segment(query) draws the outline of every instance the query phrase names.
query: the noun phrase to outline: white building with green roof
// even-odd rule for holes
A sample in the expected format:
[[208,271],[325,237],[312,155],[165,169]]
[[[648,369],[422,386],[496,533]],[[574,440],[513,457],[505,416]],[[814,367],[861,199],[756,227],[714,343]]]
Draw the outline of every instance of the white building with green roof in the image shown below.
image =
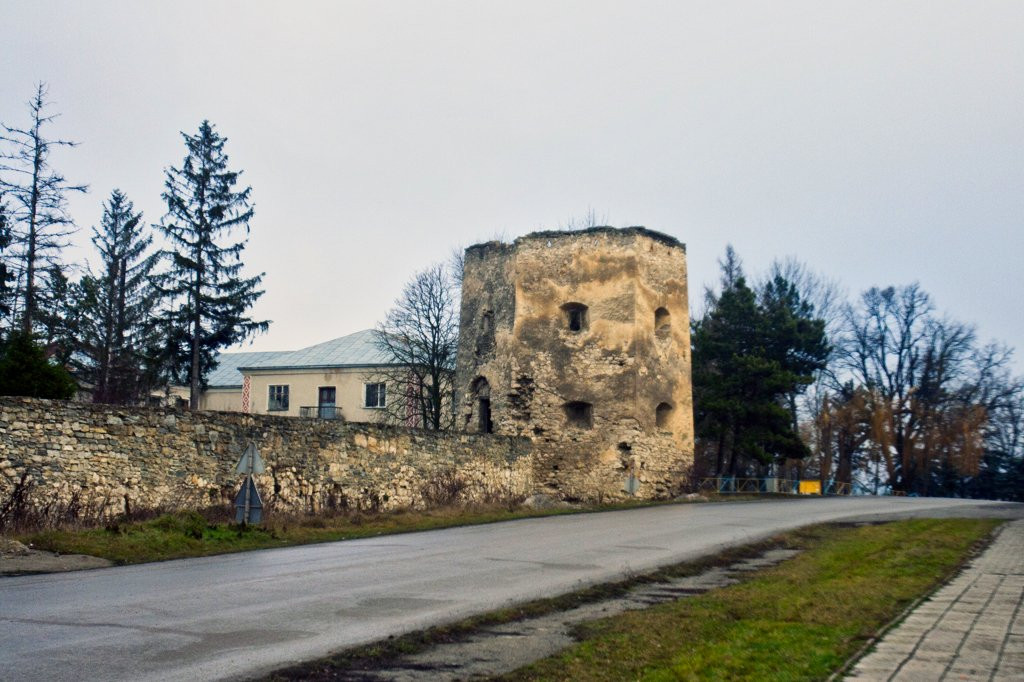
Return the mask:
[[374,344],[374,330],[364,330],[296,351],[222,353],[218,358],[218,365],[208,378],[208,386],[200,401],[200,409],[329,419],[340,418],[350,421],[365,422],[377,421],[389,399],[386,374],[394,369],[394,363]]

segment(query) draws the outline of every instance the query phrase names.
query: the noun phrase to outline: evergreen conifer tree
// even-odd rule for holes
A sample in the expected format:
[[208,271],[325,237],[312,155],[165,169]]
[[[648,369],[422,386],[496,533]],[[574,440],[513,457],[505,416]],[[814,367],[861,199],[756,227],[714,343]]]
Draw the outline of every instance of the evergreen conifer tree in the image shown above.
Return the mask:
[[258,288],[264,274],[243,278],[241,256],[246,240],[232,241],[232,234],[237,228],[248,232],[253,210],[250,202],[251,186],[235,190],[240,173],[227,169],[228,158],[224,151],[226,139],[220,136],[209,121],[204,120],[195,136],[182,133],[188,152],[180,169],[172,167],[166,171],[164,198],[168,211],[159,225],[171,248],[163,253],[169,268],[160,278],[159,289],[165,303],[161,325],[167,336],[166,343],[171,379],[190,386],[190,409],[196,409],[206,376],[215,366],[215,352],[267,329],[269,322],[252,320],[246,312],[264,292]]
[[69,365],[79,345],[79,326],[81,291],[79,284],[70,280],[59,265],[53,263],[43,271],[37,291],[37,307],[35,315],[36,339],[41,342],[49,355],[63,366]]
[[722,264],[722,291],[716,295],[708,291],[704,316],[693,323],[693,385],[697,433],[712,452],[715,473],[737,475],[745,473],[748,463],[764,466],[778,459],[804,457],[809,451],[799,436],[790,408],[790,398],[812,382],[812,373],[823,367],[828,351],[823,322],[815,318],[813,309],[784,278],[775,278],[759,297],[747,284],[738,258],[730,247]]
[[132,202],[119,190],[115,189],[106,203],[99,228],[94,227],[92,241],[101,259],[98,270],[84,275],[80,285],[80,353],[83,357],[83,374],[93,386],[93,400],[100,403],[131,404],[146,393],[153,383],[151,354],[153,342],[152,310],[155,304],[156,292],[149,279],[156,257],[147,253],[152,241],[142,221],[142,212],[136,213]]
[[24,396],[51,399],[70,399],[76,391],[76,384],[65,368],[48,360],[43,350],[34,341],[31,336],[20,330],[14,330],[0,346],[0,395]]

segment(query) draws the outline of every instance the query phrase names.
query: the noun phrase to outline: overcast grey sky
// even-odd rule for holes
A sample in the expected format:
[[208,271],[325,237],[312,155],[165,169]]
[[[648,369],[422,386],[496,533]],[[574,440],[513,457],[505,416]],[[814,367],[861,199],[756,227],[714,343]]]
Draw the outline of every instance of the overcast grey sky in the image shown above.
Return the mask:
[[381,318],[411,274],[466,244],[558,226],[591,208],[613,226],[642,225],[671,234],[688,244],[692,306],[698,306],[701,286],[717,278],[716,261],[731,242],[754,273],[778,257],[794,256],[857,293],[868,286],[919,282],[952,317],[977,324],[982,339],[997,338],[1024,351],[1024,267],[1024,1],[831,2],[551,2],[60,2],[1,0],[0,13],[0,121],[23,124],[35,82],[46,81],[60,118],[50,133],[81,141],[81,147],[54,155],[54,163],[71,181],[90,183],[91,192],[70,202],[83,245],[112,188],[122,188],[151,223],[161,219],[163,171],[185,156],[179,131],[193,132],[208,117],[228,139],[227,153],[253,189],[256,213],[245,258],[251,272],[266,271],[266,293],[253,312],[274,322],[247,350],[281,350],[302,347],[371,326]]

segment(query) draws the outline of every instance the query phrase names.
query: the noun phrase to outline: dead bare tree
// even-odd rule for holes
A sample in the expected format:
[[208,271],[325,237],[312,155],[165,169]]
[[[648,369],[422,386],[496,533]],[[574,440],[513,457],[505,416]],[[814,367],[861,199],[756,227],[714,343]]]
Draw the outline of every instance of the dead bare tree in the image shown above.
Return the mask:
[[0,140],[7,148],[0,152],[0,191],[13,201],[13,243],[16,248],[16,260],[20,273],[21,328],[26,333],[31,333],[39,305],[37,274],[40,270],[57,265],[60,250],[68,244],[67,239],[76,229],[67,209],[66,195],[70,192],[86,192],[88,186],[71,184],[50,166],[49,159],[52,150],[61,147],[74,147],[78,143],[60,139],[47,139],[43,129],[57,118],[58,114],[48,114],[47,86],[40,82],[29,104],[30,122],[24,129],[3,124]]
[[452,265],[436,264],[417,274],[406,284],[401,295],[375,332],[375,343],[389,361],[390,368],[375,372],[373,381],[385,380],[388,394],[382,413],[388,422],[439,430],[448,430],[455,424],[452,403],[455,358],[458,344],[459,294],[459,278]]

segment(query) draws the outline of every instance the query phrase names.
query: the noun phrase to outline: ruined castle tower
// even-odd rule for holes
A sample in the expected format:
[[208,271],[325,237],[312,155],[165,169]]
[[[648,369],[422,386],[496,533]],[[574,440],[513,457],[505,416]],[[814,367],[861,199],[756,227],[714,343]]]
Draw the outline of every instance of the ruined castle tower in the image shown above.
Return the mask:
[[602,227],[570,232],[537,232],[515,240],[513,244],[491,242],[470,246],[465,253],[455,404],[458,426],[466,431],[528,436],[534,441],[534,479],[538,490],[571,499],[605,499],[633,495],[650,498],[671,494],[683,484],[693,460],[693,418],[690,371],[690,345],[685,246],[673,238],[641,227],[621,228]]

